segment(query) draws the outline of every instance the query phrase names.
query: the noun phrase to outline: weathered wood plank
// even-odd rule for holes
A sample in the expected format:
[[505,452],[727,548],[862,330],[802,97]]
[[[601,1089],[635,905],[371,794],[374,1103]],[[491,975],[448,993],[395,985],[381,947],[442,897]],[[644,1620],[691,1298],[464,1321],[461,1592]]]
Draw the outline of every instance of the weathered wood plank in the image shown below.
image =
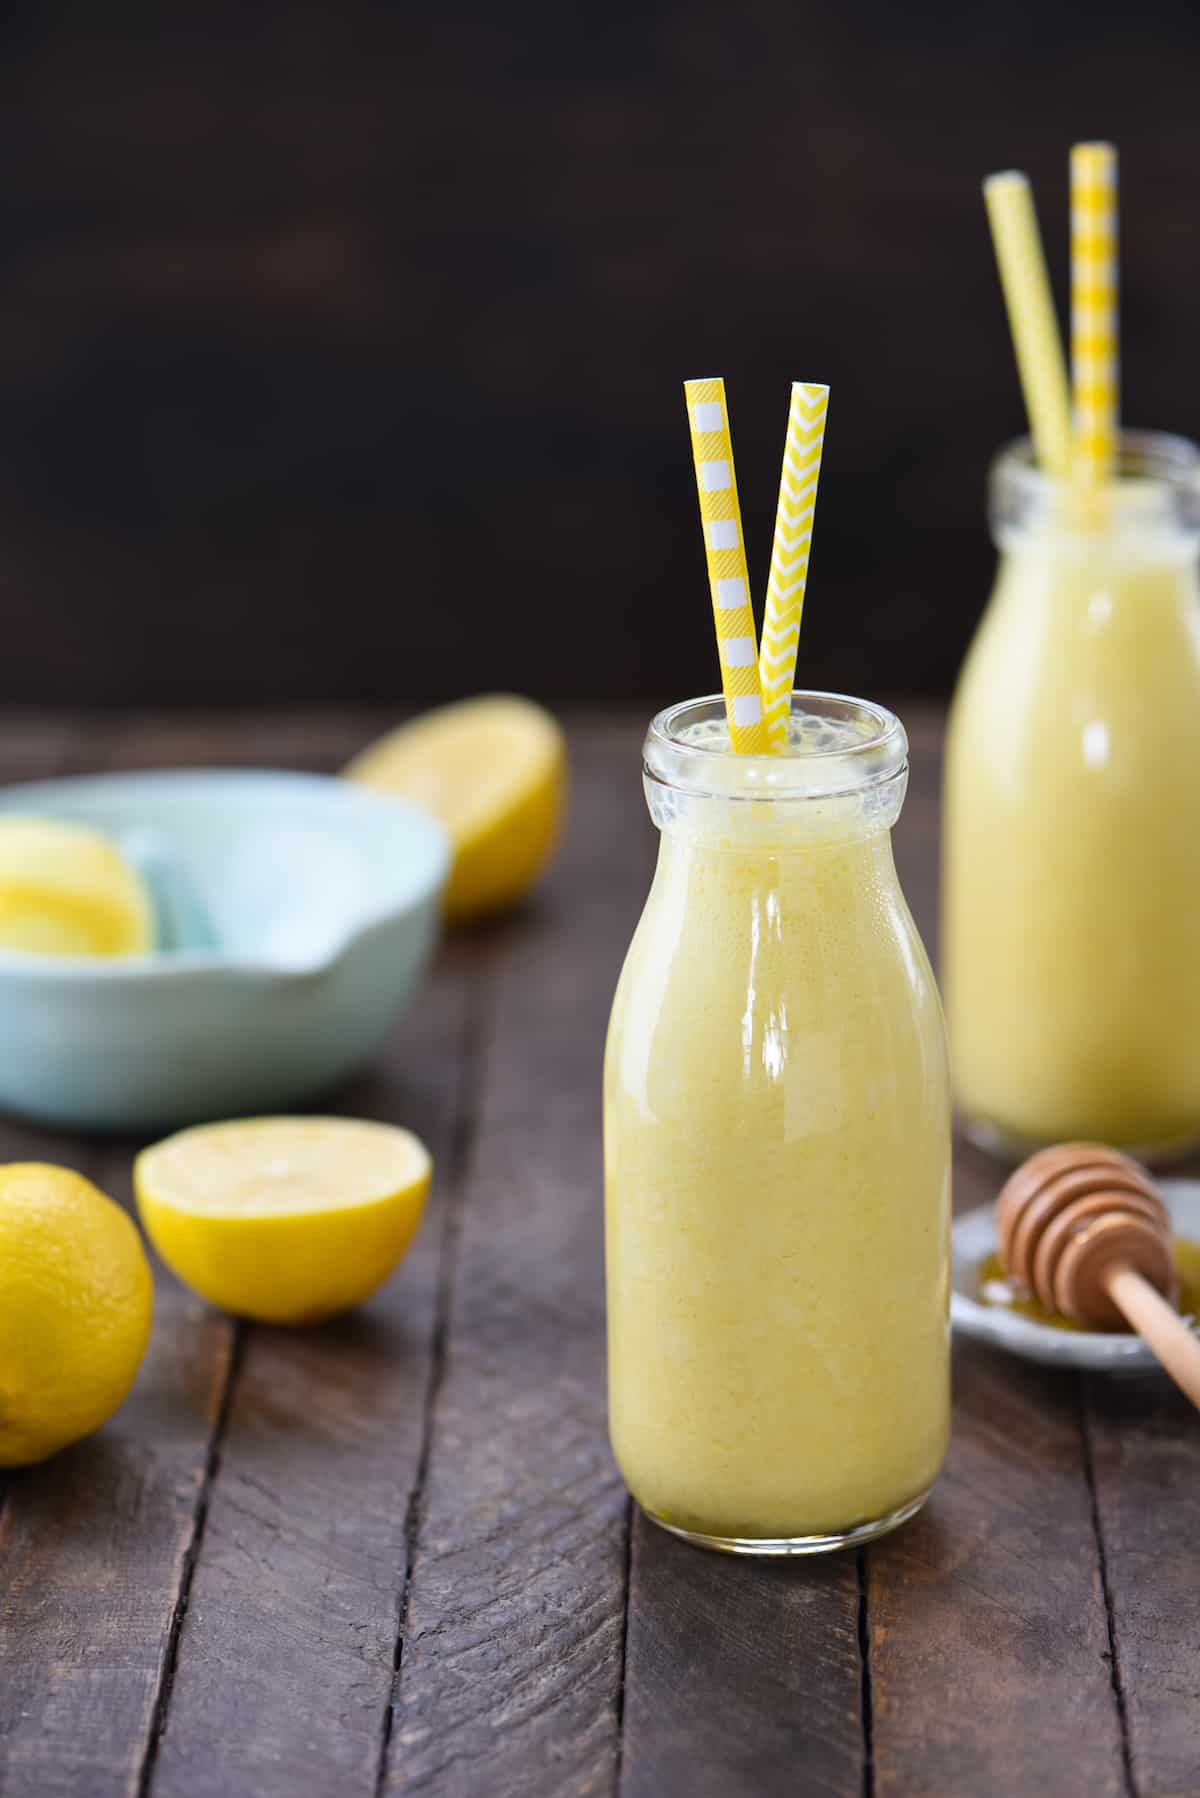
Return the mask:
[[[167,1295],[161,1268],[156,1270],[156,1317],[148,1354],[130,1399],[99,1433],[46,1463],[13,1475],[0,1533],[0,1791],[105,1798],[135,1793],[204,1482],[208,1450],[227,1373],[230,1339],[227,1322],[178,1290]],[[115,1166],[83,1152],[78,1142],[46,1138],[35,1152],[93,1174],[114,1196],[121,1196]],[[12,1139],[6,1126],[2,1152],[9,1157]]]
[[1169,1798],[1200,1789],[1200,1448],[1195,1410],[1165,1378],[1125,1380],[1085,1375],[1085,1415],[1115,1659],[1114,1674],[1126,1721],[1133,1788],[1140,1798]]
[[992,1798],[1050,1789],[1066,1798],[1104,1798],[1124,1791],[1120,1726],[1107,1657],[1108,1633],[1088,1487],[1075,1376],[1040,1369],[967,1341],[956,1345],[954,1434],[946,1468],[925,1513],[867,1552],[875,1792],[881,1797],[952,1793]]
[[[155,1324],[147,1356],[130,1399],[100,1433],[42,1465],[11,1475],[0,1536],[0,1790],[46,1794],[124,1795],[135,1792],[206,1472],[207,1455],[228,1368],[229,1325],[172,1286],[157,1269]],[[106,762],[114,739],[106,730],[52,723],[33,732],[7,724],[0,736],[0,770],[14,774],[13,745],[18,744],[19,778],[40,778]],[[0,1158],[61,1162],[87,1172],[118,1199],[127,1196],[128,1152],[9,1119],[0,1122]]]
[[607,1447],[604,1411],[600,1087],[603,1035],[616,974],[645,890],[647,833],[638,788],[638,727],[581,731],[573,739],[574,801],[564,856],[534,910],[508,926],[487,1055],[483,1102],[472,1152],[447,1354],[405,1630],[385,1789],[450,1798],[480,1792],[559,1798],[607,1790],[615,1768],[624,1592],[626,1499]]
[[753,1563],[706,1553],[667,1535],[636,1514],[630,1584],[621,1798],[773,1798],[793,1793],[856,1795],[862,1790],[864,1759],[856,1562],[849,1554],[794,1564]]
[[338,1100],[337,1110],[402,1122],[427,1140],[435,1157],[437,1190],[416,1243],[392,1281],[351,1316],[312,1330],[247,1329],[180,1638],[171,1699],[154,1765],[153,1791],[190,1798],[252,1790],[258,1798],[374,1792],[409,1550],[408,1513],[421,1471],[435,1344],[440,1274],[452,1212],[461,1085],[468,1029],[468,956],[449,955],[375,1074]]

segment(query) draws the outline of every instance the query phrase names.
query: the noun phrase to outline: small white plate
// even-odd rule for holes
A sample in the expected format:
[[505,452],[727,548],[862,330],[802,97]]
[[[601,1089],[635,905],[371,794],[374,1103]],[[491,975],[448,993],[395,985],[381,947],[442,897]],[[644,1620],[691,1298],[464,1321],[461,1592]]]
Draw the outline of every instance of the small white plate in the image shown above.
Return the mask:
[[[1159,1363],[1137,1335],[1086,1333],[1055,1329],[1016,1314],[1000,1306],[985,1305],[977,1299],[979,1266],[998,1249],[993,1206],[982,1206],[955,1219],[952,1232],[952,1321],[955,1329],[1032,1361],[1053,1365],[1128,1373],[1156,1370]],[[1162,1180],[1157,1185],[1169,1210],[1176,1235],[1200,1241],[1200,1180]]]

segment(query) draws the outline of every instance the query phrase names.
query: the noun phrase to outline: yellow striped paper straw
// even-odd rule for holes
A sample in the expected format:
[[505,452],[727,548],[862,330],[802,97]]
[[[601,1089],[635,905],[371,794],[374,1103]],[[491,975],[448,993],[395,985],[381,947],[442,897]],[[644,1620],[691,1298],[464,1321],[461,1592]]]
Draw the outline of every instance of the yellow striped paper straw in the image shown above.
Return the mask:
[[723,379],[703,379],[684,382],[729,732],[733,749],[739,753],[765,753],[767,746],[758,673],[755,632]]
[[1074,388],[1077,469],[1086,481],[1097,486],[1111,479],[1117,459],[1119,371],[1117,227],[1117,159],[1114,147],[1103,142],[1074,145],[1070,156],[1072,369]]
[[792,388],[759,659],[759,674],[768,739],[772,751],[781,752],[787,746],[791,691],[793,687],[829,395],[829,386],[795,382]]
[[1007,171],[989,176],[982,184],[1030,428],[1039,462],[1046,473],[1064,481],[1073,467],[1070,397],[1063,349],[1029,182],[1023,172]]

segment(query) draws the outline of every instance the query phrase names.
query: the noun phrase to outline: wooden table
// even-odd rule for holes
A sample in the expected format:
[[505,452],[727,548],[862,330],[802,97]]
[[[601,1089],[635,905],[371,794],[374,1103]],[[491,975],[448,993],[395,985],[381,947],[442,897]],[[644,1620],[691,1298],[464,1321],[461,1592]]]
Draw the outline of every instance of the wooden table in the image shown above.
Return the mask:
[[[340,1109],[405,1122],[432,1143],[437,1193],[417,1244],[395,1279],[354,1316],[310,1332],[247,1327],[205,1308],[159,1268],[154,1339],[133,1396],[94,1439],[0,1484],[0,1791],[8,1798],[151,1793],[160,1798],[330,1798],[398,1792],[550,1798],[619,1792],[627,1798],[770,1798],[774,1794],[1193,1794],[1200,1791],[1200,1427],[1170,1386],[1045,1372],[964,1343],[956,1348],[955,1435],[946,1471],[924,1515],[866,1552],[791,1565],[748,1565],[684,1547],[634,1514],[610,1458],[605,1435],[599,1076],[603,1030],[615,976],[647,883],[653,843],[637,781],[640,718],[576,720],[571,831],[554,874],[521,917],[447,943],[429,986],[372,1073],[333,1101]],[[31,719],[0,727],[0,779],[82,768],[239,761],[333,769],[384,721],[344,713],[215,721]],[[934,940],[939,718],[910,709],[914,780],[896,842],[902,877],[928,940]],[[131,1142],[67,1139],[13,1121],[0,1125],[0,1159],[62,1159],[128,1202]],[[959,1207],[992,1195],[997,1170],[965,1149],[956,1169]]]

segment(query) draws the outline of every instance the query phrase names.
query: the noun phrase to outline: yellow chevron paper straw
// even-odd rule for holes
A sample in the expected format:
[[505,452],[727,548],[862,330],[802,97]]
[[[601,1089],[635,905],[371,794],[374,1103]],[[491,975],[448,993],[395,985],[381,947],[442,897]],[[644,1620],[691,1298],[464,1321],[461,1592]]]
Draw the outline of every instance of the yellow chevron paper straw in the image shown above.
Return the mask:
[[988,176],[983,188],[1030,427],[1039,462],[1046,473],[1065,481],[1072,468],[1072,439],[1070,397],[1063,349],[1028,177],[1014,170]]
[[1103,142],[1074,145],[1070,157],[1071,195],[1072,368],[1074,391],[1077,468],[1086,481],[1097,486],[1111,480],[1116,460],[1119,384],[1117,223],[1117,159],[1114,147]]
[[792,387],[759,660],[759,675],[769,746],[780,753],[787,745],[791,692],[793,687],[829,395],[827,385],[796,383]]
[[727,717],[732,747],[738,753],[765,753],[768,747],[760,692],[754,624],[723,379],[703,379],[684,382]]

